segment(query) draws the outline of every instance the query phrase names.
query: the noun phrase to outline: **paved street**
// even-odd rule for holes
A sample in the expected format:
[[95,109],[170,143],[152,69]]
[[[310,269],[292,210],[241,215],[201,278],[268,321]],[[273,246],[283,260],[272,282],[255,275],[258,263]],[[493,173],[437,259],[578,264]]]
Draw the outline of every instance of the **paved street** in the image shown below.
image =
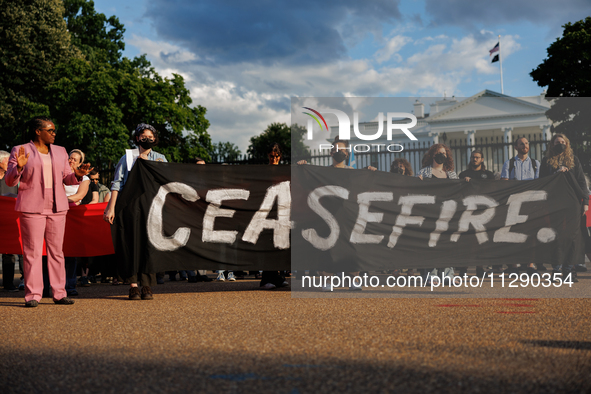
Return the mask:
[[[127,287],[98,284],[80,290],[74,306],[54,305],[51,299],[43,299],[37,308],[23,308],[23,293],[0,292],[2,340],[0,344],[0,393],[61,392],[136,392],[321,393],[362,392],[476,392],[489,393],[520,392],[539,393],[590,392],[591,386],[591,299],[409,298],[293,298],[289,289],[258,291],[258,281],[246,279],[231,283],[205,283],[167,282],[156,287],[154,301],[127,301]],[[579,275],[581,288],[591,287],[591,273]]]

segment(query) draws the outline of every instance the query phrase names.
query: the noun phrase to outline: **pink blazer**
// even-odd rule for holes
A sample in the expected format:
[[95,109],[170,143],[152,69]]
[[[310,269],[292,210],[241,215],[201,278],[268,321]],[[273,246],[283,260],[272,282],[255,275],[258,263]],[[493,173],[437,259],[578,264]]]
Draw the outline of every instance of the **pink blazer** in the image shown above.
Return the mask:
[[[17,211],[29,213],[42,213],[44,208],[44,192],[43,161],[33,142],[22,145],[25,149],[25,154],[29,153],[29,159],[23,170],[19,173],[17,169],[17,161],[16,159],[20,146],[17,146],[12,149],[5,178],[5,181],[8,186],[15,186],[20,181],[15,209]],[[53,183],[54,198],[57,212],[65,211],[69,209],[69,203],[64,189],[63,184],[71,185],[80,184],[69,165],[68,160],[68,154],[62,146],[50,145],[50,153],[52,161]]]

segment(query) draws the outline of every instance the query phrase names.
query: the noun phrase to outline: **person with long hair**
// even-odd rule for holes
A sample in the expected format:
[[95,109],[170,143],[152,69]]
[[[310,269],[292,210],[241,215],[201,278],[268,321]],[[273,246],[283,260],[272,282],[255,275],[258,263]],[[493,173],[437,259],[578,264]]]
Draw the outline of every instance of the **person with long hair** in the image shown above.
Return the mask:
[[[580,224],[582,233],[585,237],[587,254],[591,253],[591,241],[586,226],[585,215],[589,207],[589,191],[582,166],[579,160],[574,154],[570,141],[565,134],[557,133],[550,140],[546,154],[542,161],[540,169],[540,177],[550,176],[562,172],[572,171],[583,193],[582,206],[582,218]],[[572,265],[553,265],[553,269],[558,272],[562,272],[563,278],[567,277],[569,273],[576,275]],[[579,281],[573,276],[574,283]],[[576,264],[585,262],[583,261],[575,262]]]
[[443,144],[433,144],[423,158],[422,163],[423,167],[416,176],[421,179],[426,178],[459,179],[457,175],[454,171],[454,160],[450,148]]
[[414,176],[414,173],[411,165],[409,161],[403,158],[397,158],[391,163],[390,172],[392,173],[396,173],[407,176]]
[[[152,148],[157,145],[159,141],[157,130],[149,124],[142,123],[137,125],[133,135],[134,142],[138,147],[139,155],[138,157],[142,159],[163,162],[167,162],[164,155],[154,151]],[[111,192],[112,196],[104,212],[103,219],[112,225],[115,218],[115,207],[119,193],[123,188],[128,178],[130,169],[127,164],[127,153],[119,161],[116,168],[114,179],[112,182]],[[152,287],[156,286],[156,273],[149,273],[139,272],[128,279],[130,284],[129,297],[130,300],[153,300]],[[142,287],[141,292],[138,286],[138,278],[139,283]]]
[[63,185],[79,184],[82,179],[91,169],[89,162],[73,169],[68,164],[68,154],[63,147],[54,145],[56,130],[54,123],[48,117],[34,117],[28,124],[28,129],[31,140],[28,144],[13,147],[5,178],[7,186],[16,186],[20,181],[20,186],[15,208],[20,214],[21,234],[23,241],[25,300],[25,307],[36,307],[41,299],[43,292],[43,274],[42,263],[43,241],[45,240],[47,251],[48,271],[55,304],[70,305],[75,302],[67,297],[65,286],[66,278],[64,264],[63,244],[67,212],[69,205]]
[[[454,171],[454,162],[450,148],[444,144],[433,144],[423,158],[422,162],[423,168],[415,175],[422,180],[426,178],[455,179],[460,179]],[[431,276],[437,276],[437,269],[428,268],[419,270],[426,283],[429,283]],[[444,270],[444,275],[450,277],[453,281],[454,271],[453,267],[446,267]]]

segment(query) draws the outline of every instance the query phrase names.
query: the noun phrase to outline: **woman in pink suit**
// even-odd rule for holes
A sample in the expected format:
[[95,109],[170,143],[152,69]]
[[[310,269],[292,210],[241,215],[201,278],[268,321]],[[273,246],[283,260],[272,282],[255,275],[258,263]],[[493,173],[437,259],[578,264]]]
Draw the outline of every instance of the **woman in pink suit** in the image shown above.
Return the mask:
[[73,172],[68,162],[68,154],[63,147],[52,145],[55,139],[55,126],[48,117],[35,117],[28,123],[28,130],[32,140],[29,144],[13,147],[4,181],[9,186],[20,184],[15,210],[20,212],[20,224],[23,247],[25,288],[25,307],[36,307],[41,299],[43,290],[42,261],[43,240],[45,240],[47,252],[49,277],[53,293],[53,299],[56,304],[71,305],[74,301],[66,297],[63,246],[66,216],[69,204],[62,184],[78,184],[84,175],[90,171],[90,164],[85,164]]

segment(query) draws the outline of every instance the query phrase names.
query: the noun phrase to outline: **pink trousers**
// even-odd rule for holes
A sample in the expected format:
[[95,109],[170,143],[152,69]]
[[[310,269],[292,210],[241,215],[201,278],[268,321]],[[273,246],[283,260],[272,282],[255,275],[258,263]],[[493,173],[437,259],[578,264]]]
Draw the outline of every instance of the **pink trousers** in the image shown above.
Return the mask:
[[44,239],[46,244],[48,265],[48,272],[54,300],[63,299],[67,294],[65,288],[66,279],[65,270],[65,263],[63,251],[63,244],[67,211],[53,213],[51,209],[45,209],[42,214],[20,212],[20,226],[23,245],[23,266],[25,289],[25,301],[41,300],[44,286],[43,279],[42,259]]

